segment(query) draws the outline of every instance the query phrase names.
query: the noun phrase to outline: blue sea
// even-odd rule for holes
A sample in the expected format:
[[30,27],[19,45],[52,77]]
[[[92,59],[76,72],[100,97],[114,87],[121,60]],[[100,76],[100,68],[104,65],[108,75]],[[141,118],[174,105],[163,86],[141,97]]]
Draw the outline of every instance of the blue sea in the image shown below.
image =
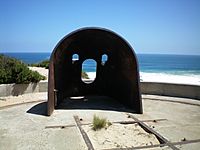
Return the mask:
[[138,57],[140,69],[141,72],[154,73],[165,73],[177,75],[190,75],[188,74],[196,75],[200,75],[200,55],[177,55],[159,54],[137,54]]
[[[139,63],[140,72],[155,73],[159,73],[178,74],[183,74],[188,75],[186,74],[200,75],[200,56],[198,55],[176,55],[156,54],[137,54],[138,59]],[[51,54],[49,53],[2,53],[5,55],[16,58],[22,61],[27,64],[38,63],[44,60],[49,59]],[[94,64],[90,61],[89,61],[85,64],[85,68],[84,66],[86,72],[95,72]]]

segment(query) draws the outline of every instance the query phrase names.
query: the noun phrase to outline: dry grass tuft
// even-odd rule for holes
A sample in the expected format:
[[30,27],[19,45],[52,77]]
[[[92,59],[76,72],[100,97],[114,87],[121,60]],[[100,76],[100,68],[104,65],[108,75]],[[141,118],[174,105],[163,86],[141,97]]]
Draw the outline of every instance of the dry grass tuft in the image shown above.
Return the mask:
[[106,127],[107,123],[107,122],[106,118],[101,118],[95,115],[94,114],[93,120],[92,127],[93,125],[92,129],[96,131],[97,130],[99,130]]

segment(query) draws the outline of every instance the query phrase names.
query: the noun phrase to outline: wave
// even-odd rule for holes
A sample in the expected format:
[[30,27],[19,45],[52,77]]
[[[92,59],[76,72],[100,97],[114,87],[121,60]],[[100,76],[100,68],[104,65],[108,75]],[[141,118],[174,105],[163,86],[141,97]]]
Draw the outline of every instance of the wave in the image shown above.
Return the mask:
[[175,74],[171,73],[173,74],[167,73],[152,73],[140,72],[140,77],[141,81],[152,82],[158,82],[173,83],[190,84],[200,85],[200,74],[196,75],[198,74]]
[[[185,84],[200,85],[200,74],[196,75],[198,74],[175,74],[171,73],[173,74],[167,73],[156,73],[140,72],[140,81],[149,82],[154,82],[171,83]],[[87,72],[88,75],[90,79],[94,79],[96,77],[96,73],[94,72]]]

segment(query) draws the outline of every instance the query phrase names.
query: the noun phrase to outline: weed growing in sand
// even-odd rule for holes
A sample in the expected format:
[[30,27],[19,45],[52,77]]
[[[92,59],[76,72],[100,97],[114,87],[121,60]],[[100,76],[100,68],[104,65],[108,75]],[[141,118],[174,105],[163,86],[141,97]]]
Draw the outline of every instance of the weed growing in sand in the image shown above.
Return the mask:
[[95,130],[100,130],[102,128],[106,127],[107,120],[104,118],[99,118],[98,116],[94,115],[93,120],[93,125],[92,123],[93,127],[93,130],[97,131]]
[[93,117],[92,129],[96,131],[97,130],[99,130],[103,128],[106,128],[107,124],[108,126],[112,125],[112,123],[106,120],[108,119],[104,118],[101,118],[95,115]]

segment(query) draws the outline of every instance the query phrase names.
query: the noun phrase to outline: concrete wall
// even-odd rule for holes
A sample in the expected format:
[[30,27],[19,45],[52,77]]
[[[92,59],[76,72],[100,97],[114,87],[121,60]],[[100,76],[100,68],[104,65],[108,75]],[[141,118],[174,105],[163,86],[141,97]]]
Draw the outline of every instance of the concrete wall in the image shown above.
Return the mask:
[[147,82],[141,82],[141,88],[142,94],[146,94],[159,95],[167,96],[182,97],[187,98],[200,99],[200,86],[196,85],[178,84],[169,83],[165,83]]
[[1,84],[0,87],[0,97],[7,96],[15,96],[28,93],[41,92],[47,92],[47,88],[48,86],[47,82],[40,82],[38,83],[22,84]]
[[[182,97],[187,98],[200,99],[200,86],[196,85],[175,84],[169,83],[165,83],[147,82],[141,82],[141,90],[142,94],[146,94],[159,95],[167,96]],[[0,87],[0,97],[4,96],[8,96],[12,95],[15,96],[27,93],[42,92],[47,92],[48,87],[48,83],[43,81],[38,83],[22,84],[1,84]]]

